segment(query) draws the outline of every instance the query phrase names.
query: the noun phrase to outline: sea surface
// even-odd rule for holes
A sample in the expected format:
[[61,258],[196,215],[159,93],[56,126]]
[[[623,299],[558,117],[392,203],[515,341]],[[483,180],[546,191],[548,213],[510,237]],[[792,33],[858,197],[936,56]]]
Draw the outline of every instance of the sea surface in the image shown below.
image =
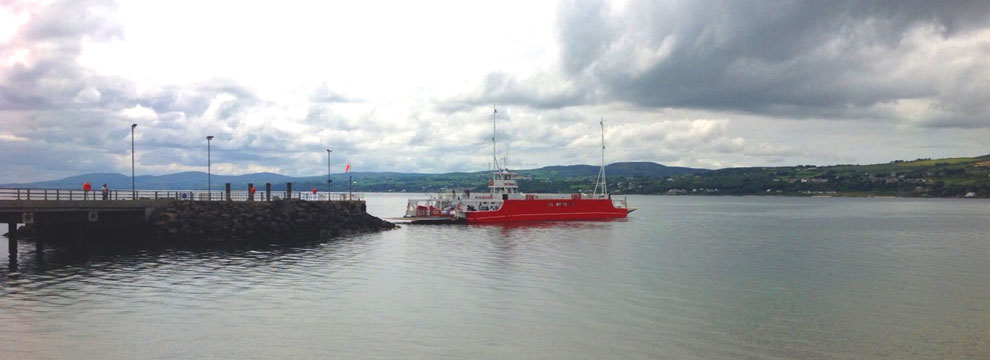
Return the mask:
[[[439,359],[990,359],[990,202],[984,200],[629,196],[629,204],[639,209],[621,221],[532,223],[505,225],[406,226],[393,231],[344,237],[300,246],[274,246],[248,249],[168,250],[73,255],[49,247],[39,261],[32,243],[20,244],[20,271],[12,274],[7,267],[7,239],[0,239],[0,359],[267,359],[272,358]],[[410,194],[367,194],[369,212],[380,217],[400,216]]]

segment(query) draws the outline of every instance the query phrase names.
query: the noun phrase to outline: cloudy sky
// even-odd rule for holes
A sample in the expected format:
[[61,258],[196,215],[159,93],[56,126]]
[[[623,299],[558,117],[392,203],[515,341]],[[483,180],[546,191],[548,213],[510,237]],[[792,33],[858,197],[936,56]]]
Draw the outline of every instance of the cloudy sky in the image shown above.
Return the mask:
[[609,161],[644,161],[703,168],[883,162],[924,157],[974,156],[990,153],[990,1],[974,1],[778,1],[410,1],[251,2],[239,1],[0,1],[0,182],[45,180],[91,172],[130,173],[130,124],[135,123],[137,174],[161,174],[206,168],[206,135],[212,135],[213,171],[224,175],[268,171],[292,175],[316,175],[326,172],[326,147],[333,148],[333,172],[349,161],[355,171],[443,172],[485,170],[491,161],[491,105],[499,106],[499,152],[512,168],[598,163],[599,119],[605,118]]

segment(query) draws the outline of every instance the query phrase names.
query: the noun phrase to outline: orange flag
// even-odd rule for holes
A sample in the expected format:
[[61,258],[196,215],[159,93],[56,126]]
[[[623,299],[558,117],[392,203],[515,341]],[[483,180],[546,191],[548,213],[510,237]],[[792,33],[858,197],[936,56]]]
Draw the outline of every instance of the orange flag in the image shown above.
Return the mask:
[[345,173],[349,172],[350,166],[350,165],[348,162],[345,167]]

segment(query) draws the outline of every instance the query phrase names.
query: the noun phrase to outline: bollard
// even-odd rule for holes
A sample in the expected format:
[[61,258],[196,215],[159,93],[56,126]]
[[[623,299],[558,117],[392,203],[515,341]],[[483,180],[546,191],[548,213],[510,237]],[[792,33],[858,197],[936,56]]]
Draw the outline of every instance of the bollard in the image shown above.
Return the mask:
[[266,184],[265,196],[265,200],[266,202],[270,202],[271,200],[271,184],[272,183],[268,182]]
[[225,183],[225,200],[229,202],[231,201],[231,184],[229,183]]
[[292,199],[292,184],[291,182],[287,182],[286,185],[286,198],[288,199]]
[[9,266],[11,272],[17,272],[17,238],[15,232],[17,223],[8,223],[8,233],[9,255]]

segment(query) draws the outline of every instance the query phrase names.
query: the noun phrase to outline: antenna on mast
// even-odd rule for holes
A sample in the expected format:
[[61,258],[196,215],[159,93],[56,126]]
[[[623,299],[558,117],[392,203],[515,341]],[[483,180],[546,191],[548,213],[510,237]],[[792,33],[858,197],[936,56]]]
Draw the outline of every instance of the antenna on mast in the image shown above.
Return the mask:
[[493,103],[493,113],[492,117],[493,129],[492,139],[493,147],[493,152],[494,170],[500,170],[501,168],[498,162],[496,144],[496,136],[497,132],[496,127],[496,120],[497,108]]
[[605,154],[604,131],[604,122],[603,117],[600,121],[601,131],[601,165],[599,174],[598,179],[596,182],[595,189],[593,192],[593,196],[596,195],[600,184],[602,191],[602,197],[607,196],[607,188],[605,170]]
[[503,157],[502,166],[506,169],[508,169],[509,149],[510,145],[511,145],[511,141],[505,145],[504,155]]

